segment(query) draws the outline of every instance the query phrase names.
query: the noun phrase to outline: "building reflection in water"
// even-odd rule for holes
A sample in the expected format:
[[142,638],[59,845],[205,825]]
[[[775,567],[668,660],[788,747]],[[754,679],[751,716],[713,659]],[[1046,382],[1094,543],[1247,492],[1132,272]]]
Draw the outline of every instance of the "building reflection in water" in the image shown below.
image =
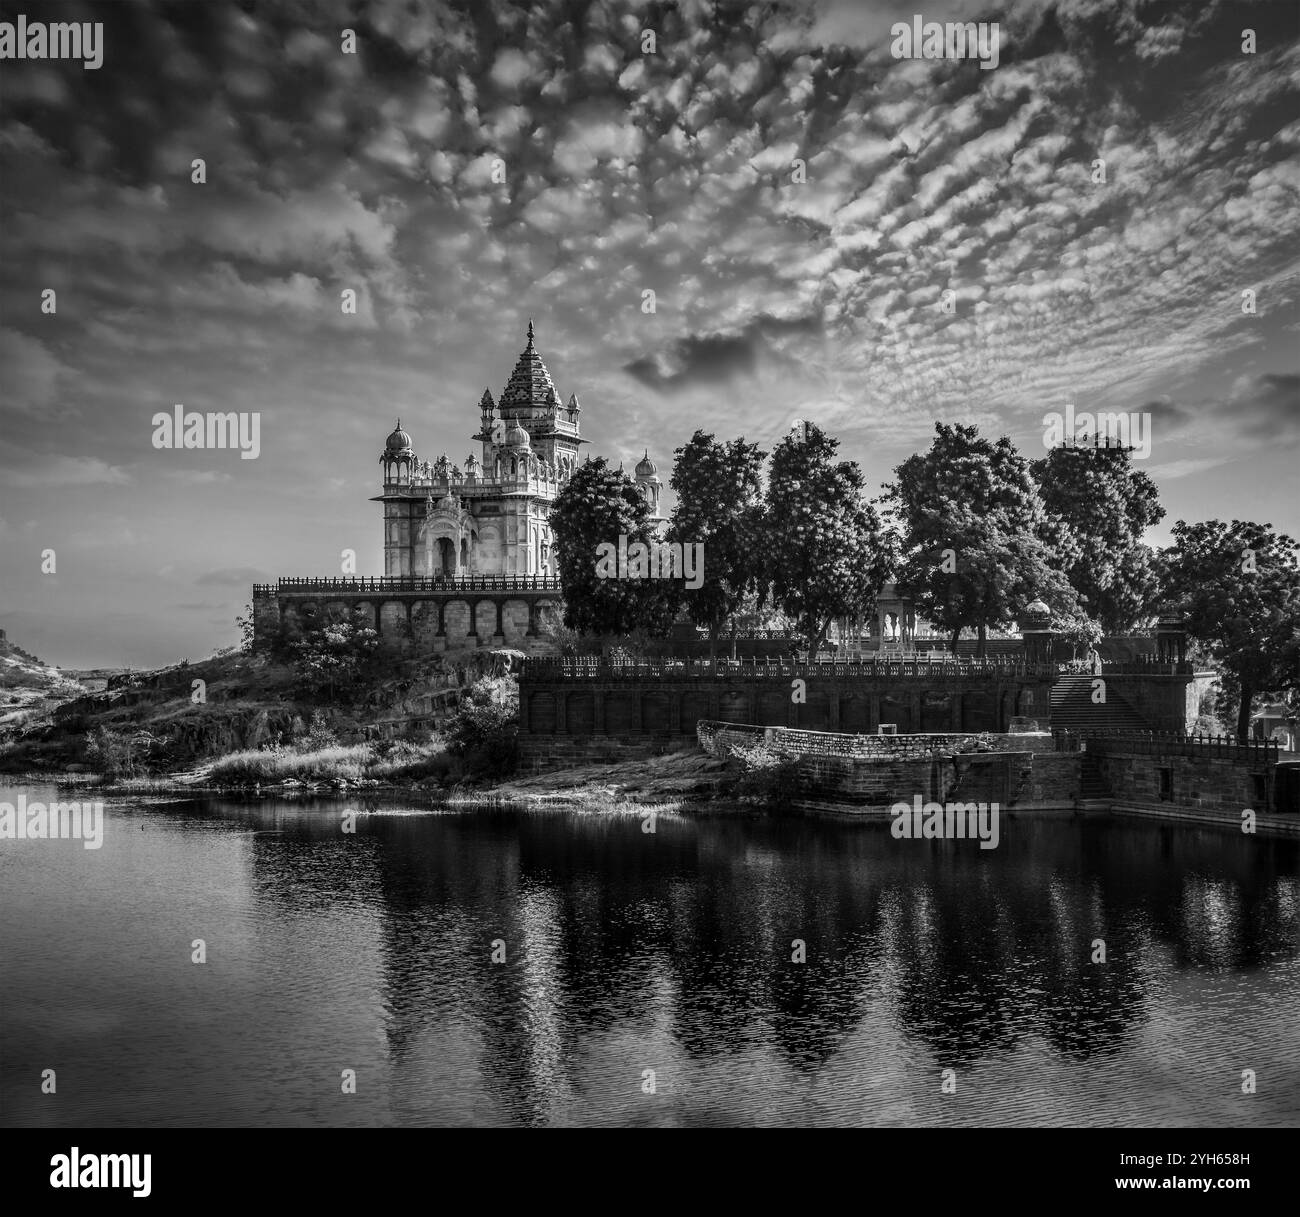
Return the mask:
[[[256,889],[272,905],[349,902],[375,921],[386,1053],[395,1071],[448,1035],[473,1046],[465,1090],[482,1089],[485,1119],[541,1124],[576,1118],[594,1086],[625,1090],[632,1105],[647,1067],[672,1075],[674,1056],[705,1062],[775,1057],[798,1075],[815,1075],[868,1029],[879,1043],[904,1045],[948,1066],[964,1069],[1041,1041],[1062,1059],[1081,1061],[1118,1052],[1150,1019],[1153,962],[1167,956],[1175,967],[1245,971],[1297,953],[1298,843],[1139,822],[1007,818],[998,850],[981,852],[973,842],[898,842],[880,825],[713,814],[691,818],[659,817],[652,835],[637,817],[598,817],[562,812],[363,816],[354,838],[339,834],[336,817],[294,807],[272,812],[284,834],[255,851]],[[506,963],[491,962],[493,941],[505,942]],[[791,962],[796,938],[806,945],[807,963]],[[1105,943],[1105,964],[1092,962],[1098,941]]]

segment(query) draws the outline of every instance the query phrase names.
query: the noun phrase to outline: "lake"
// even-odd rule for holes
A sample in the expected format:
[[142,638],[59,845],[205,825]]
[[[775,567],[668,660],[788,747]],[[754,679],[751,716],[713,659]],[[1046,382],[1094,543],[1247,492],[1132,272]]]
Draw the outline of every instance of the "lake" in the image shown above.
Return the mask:
[[[102,849],[71,841],[0,840],[0,1124],[24,1126],[539,1125],[1154,1125],[1293,1126],[1300,1121],[1300,842],[1125,818],[1004,816],[997,850],[969,841],[897,841],[884,823],[763,817],[718,806],[643,822],[642,817],[522,810],[435,812],[335,800],[250,802],[107,799]],[[53,800],[54,787],[0,788],[0,800]],[[40,1092],[45,1069],[55,1069],[56,1093]],[[1242,1094],[1242,1070],[1254,1070],[1256,1093]],[[343,832],[344,808],[368,808]],[[1106,962],[1093,964],[1094,940],[1105,941]],[[207,962],[192,962],[195,939],[203,939]]]

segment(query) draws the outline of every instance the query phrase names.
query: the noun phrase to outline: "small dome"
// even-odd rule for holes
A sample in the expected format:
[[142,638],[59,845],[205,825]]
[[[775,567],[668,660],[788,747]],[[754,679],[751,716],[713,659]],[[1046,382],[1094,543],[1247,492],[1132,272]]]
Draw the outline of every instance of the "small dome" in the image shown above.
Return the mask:
[[635,466],[635,473],[638,478],[649,478],[657,475],[657,467],[653,461],[648,457],[648,450],[646,448],[644,458]]
[[412,450],[412,440],[410,435],[402,429],[399,417],[396,428],[388,437],[386,443],[387,450],[391,452],[408,451]]
[[1037,598],[1027,606],[1026,613],[1028,616],[1041,617],[1050,617],[1051,613],[1050,607],[1040,599]]
[[530,448],[530,435],[516,419],[506,431],[505,441],[507,448]]

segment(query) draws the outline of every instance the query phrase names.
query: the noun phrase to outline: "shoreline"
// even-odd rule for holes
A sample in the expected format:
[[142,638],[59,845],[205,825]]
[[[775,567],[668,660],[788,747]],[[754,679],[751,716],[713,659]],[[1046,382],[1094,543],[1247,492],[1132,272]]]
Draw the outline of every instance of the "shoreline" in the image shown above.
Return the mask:
[[[417,797],[432,810],[486,810],[515,807],[569,809],[634,815],[650,810],[666,814],[725,804],[740,815],[815,817],[885,824],[892,818],[887,807],[855,804],[809,793],[782,807],[738,798],[719,788],[723,766],[697,754],[678,753],[654,759],[660,762],[694,760],[695,779],[672,773],[647,777],[630,772],[646,763],[590,765],[525,777],[514,776],[492,784],[449,789],[410,783],[308,783],[290,779],[288,783],[256,787],[211,785],[201,780],[202,770],[149,778],[134,778],[106,784],[101,774],[32,772],[0,775],[0,784],[74,787],[112,797],[172,796],[188,800],[220,798],[242,801]],[[1241,832],[1241,815],[1226,810],[1150,803],[1117,797],[1014,805],[999,810],[1007,818],[1091,818],[1100,816],[1155,820],[1163,824]],[[1300,837],[1300,818],[1275,812],[1256,812],[1256,833],[1269,836]],[[610,781],[615,775],[633,780]]]

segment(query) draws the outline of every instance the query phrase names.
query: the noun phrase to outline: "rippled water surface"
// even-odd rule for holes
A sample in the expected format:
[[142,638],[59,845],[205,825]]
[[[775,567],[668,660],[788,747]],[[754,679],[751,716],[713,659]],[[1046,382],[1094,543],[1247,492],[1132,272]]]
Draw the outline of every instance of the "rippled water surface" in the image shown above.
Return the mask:
[[[660,818],[650,834],[639,819],[558,812],[365,813],[352,836],[340,832],[342,804],[119,801],[107,804],[104,847],[94,852],[76,842],[0,841],[0,1123],[24,1125],[541,1124],[1295,1125],[1300,1119],[1300,842],[1133,820],[1003,818],[1000,848],[982,852],[974,842],[898,842],[885,826],[722,813]],[[53,1068],[58,1092],[41,1094],[41,1071]],[[207,963],[191,963],[192,940],[205,940]],[[955,1070],[957,1094],[941,1093],[943,1070]],[[341,1093],[345,1069],[356,1070],[357,1094]],[[1242,1095],[1244,1069],[1255,1070],[1257,1093]],[[1095,940],[1104,940],[1108,962],[1092,964]],[[792,963],[794,939],[806,944],[807,962]],[[493,941],[504,943],[506,962],[492,963]]]

